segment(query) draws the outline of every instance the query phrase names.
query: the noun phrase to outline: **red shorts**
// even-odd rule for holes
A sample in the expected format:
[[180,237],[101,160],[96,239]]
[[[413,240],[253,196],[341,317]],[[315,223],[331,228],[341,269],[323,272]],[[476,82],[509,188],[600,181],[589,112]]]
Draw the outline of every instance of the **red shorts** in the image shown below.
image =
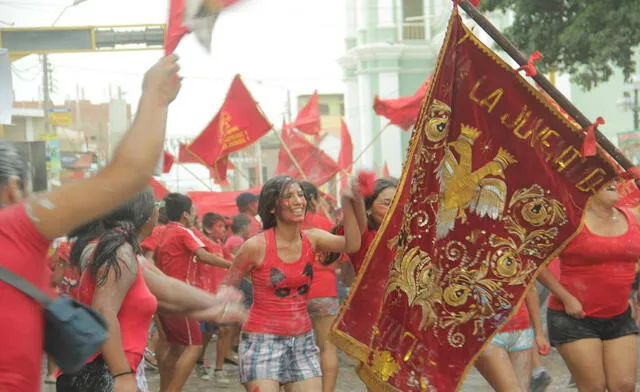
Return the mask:
[[167,341],[172,344],[189,345],[202,345],[202,337],[199,322],[195,320],[189,319],[182,317],[173,317],[159,316],[161,322],[162,328],[165,333]]

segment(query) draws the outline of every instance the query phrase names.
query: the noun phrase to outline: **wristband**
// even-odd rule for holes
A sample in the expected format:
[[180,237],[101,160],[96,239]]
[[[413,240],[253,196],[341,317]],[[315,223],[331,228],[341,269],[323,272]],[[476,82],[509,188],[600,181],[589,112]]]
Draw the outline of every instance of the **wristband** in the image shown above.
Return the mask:
[[121,376],[130,374],[134,374],[134,372],[133,370],[129,370],[129,371],[118,373],[114,375],[112,375],[113,380],[114,379]]

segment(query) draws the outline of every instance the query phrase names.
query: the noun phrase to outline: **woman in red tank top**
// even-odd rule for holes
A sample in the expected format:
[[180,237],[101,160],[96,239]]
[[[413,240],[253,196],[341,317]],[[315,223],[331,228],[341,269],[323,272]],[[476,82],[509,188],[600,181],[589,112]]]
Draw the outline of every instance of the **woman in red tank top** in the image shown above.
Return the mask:
[[640,228],[638,224],[639,212],[616,207],[619,197],[616,180],[611,180],[595,193],[588,204],[583,216],[584,224],[581,230],[560,255],[560,281],[547,269],[540,274],[539,279],[552,293],[549,301],[547,317],[550,342],[556,347],[567,364],[580,390],[635,391],[637,360],[636,336],[638,328],[631,316],[629,301],[636,270],[636,264],[640,256]]
[[[154,206],[152,191],[147,189],[111,213],[101,221],[103,230],[93,251],[87,255],[88,261],[84,264],[78,292],[78,299],[99,311],[105,318],[109,326],[109,336],[101,351],[88,361],[80,372],[72,375],[61,375],[57,381],[57,392],[82,392],[86,391],[109,392],[113,390],[134,392],[147,390],[144,375],[143,356],[150,324],[159,302],[161,311],[165,313],[184,314],[195,319],[229,321],[241,321],[243,317],[239,293],[233,299],[223,299],[191,287],[184,283],[164,276],[149,262],[144,259],[139,241],[150,233],[157,220],[157,210]],[[224,301],[235,304],[232,310]]]
[[356,252],[360,245],[360,236],[353,205],[361,202],[358,197],[346,191],[342,201],[345,212],[345,236],[337,236],[318,229],[302,231],[300,226],[304,220],[307,208],[308,198],[297,180],[287,176],[278,176],[268,180],[263,186],[259,199],[259,213],[264,226],[264,232],[251,238],[243,244],[227,277],[226,284],[237,285],[245,275],[250,274],[253,282],[253,304],[241,335],[239,354],[240,378],[247,391],[278,392],[281,385],[286,385],[292,389],[308,392],[322,392],[321,373],[316,346],[307,309],[307,298],[313,275],[312,265],[316,252]]

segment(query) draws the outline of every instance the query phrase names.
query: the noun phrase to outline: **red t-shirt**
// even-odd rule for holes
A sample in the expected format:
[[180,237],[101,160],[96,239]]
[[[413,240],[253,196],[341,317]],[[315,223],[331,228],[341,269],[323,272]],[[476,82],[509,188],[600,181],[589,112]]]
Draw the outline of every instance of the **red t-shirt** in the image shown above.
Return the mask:
[[[36,301],[4,282],[0,282],[0,312],[2,319],[0,323],[0,392],[20,392],[40,390],[43,347],[44,321],[42,308]],[[53,295],[50,285],[51,272],[45,262],[50,242],[40,234],[27,215],[23,205],[15,205],[0,210],[0,265],[19,275],[41,290]]]
[[233,235],[229,237],[228,237],[224,244],[224,248],[226,252],[233,257],[234,251],[234,249],[236,249],[240,247],[245,241],[243,238],[238,236]]
[[[322,253],[317,253],[313,265],[314,276],[309,293],[309,299],[317,298],[334,297],[338,297],[337,288],[337,281],[335,269],[335,264],[331,264],[327,266],[320,264],[324,257]],[[334,224],[324,216],[312,213],[307,213],[301,227],[302,230],[319,229],[329,232],[333,229]]]
[[360,249],[355,253],[349,255],[351,261],[355,272],[357,276],[358,273],[360,268],[361,268],[367,253],[376,235],[377,230],[373,230],[367,229],[362,236]]
[[[147,344],[149,327],[158,304],[156,297],[151,293],[143,277],[142,263],[143,259],[138,262],[136,278],[122,302],[117,317],[119,322],[122,346],[130,366],[135,371],[138,367],[144,355],[145,348]],[[78,295],[78,300],[87,305],[92,306],[95,289],[95,281],[87,268],[82,275]],[[87,363],[91,362],[102,352],[98,352],[88,359]]]
[[[215,293],[226,275],[227,269],[213,266],[200,262],[198,264],[198,287],[208,292]],[[222,257],[226,260],[231,260],[231,256],[225,251],[221,242],[215,241],[212,240],[202,233],[198,231],[193,231],[205,245],[206,250],[211,253]]]
[[[636,271],[636,264],[640,256],[640,227],[632,212],[626,209],[620,209],[625,215],[629,225],[628,231],[620,236],[610,237],[605,237],[594,234],[584,225],[582,230],[568,245],[560,255],[560,282],[562,286],[580,301],[586,316],[604,318],[610,318],[624,313],[629,307],[628,301],[631,293]],[[562,302],[552,294],[549,301],[549,309],[564,310]]]
[[205,247],[205,244],[189,229],[177,222],[171,222],[166,225],[164,230],[158,235],[155,257],[157,267],[165,274],[194,286],[198,285],[197,279],[198,261],[194,253],[199,249]]
[[509,322],[502,327],[499,332],[509,332],[525,330],[531,327],[531,324],[528,311],[525,299],[517,311],[517,312],[509,321]]
[[140,244],[141,248],[145,253],[150,251],[155,253],[155,250],[157,246],[157,242],[160,235],[166,226],[164,225],[156,225],[152,231],[152,233],[143,240]]
[[313,247],[307,235],[302,231],[302,248],[300,258],[294,262],[284,262],[278,255],[274,229],[270,229],[264,232],[266,243],[266,250],[263,262],[251,271],[251,276],[253,288],[253,304],[250,310],[248,319],[243,326],[243,330],[250,332],[270,334],[284,336],[297,336],[311,331],[311,322],[307,310],[308,291],[312,280],[314,254]]

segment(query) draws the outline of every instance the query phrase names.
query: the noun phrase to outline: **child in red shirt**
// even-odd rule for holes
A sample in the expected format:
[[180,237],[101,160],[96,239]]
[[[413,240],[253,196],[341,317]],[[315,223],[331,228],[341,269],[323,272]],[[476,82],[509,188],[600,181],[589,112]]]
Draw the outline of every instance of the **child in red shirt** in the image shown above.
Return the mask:
[[[210,322],[201,322],[203,349],[200,358],[197,363],[196,369],[202,380],[209,380],[211,376],[211,370],[205,358],[208,345],[213,335],[217,332],[218,338],[216,344],[216,365],[213,373],[216,383],[222,385],[229,385],[230,381],[223,368],[226,357],[231,349],[229,325]],[[202,221],[202,227],[203,233],[197,232],[209,252],[220,256],[231,262],[233,256],[224,248],[224,241],[226,233],[225,218],[218,214],[209,212],[204,215]],[[215,293],[228,270],[200,263],[198,271],[201,289]]]

